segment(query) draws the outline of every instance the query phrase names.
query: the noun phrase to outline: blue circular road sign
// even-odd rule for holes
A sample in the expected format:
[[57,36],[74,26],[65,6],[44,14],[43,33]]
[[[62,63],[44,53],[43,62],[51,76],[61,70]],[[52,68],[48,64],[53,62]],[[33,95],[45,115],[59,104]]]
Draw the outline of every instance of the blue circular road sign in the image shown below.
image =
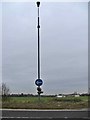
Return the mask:
[[37,79],[35,82],[35,83],[37,86],[41,86],[43,83],[44,82],[40,79]]

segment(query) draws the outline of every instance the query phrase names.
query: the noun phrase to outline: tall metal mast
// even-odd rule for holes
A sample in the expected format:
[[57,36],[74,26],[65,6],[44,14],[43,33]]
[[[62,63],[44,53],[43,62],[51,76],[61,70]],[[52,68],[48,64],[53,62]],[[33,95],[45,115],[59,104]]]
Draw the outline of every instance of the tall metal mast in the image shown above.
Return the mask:
[[35,2],[37,3],[38,11],[38,26],[37,24],[38,32],[38,73],[37,71],[38,75],[37,76],[38,78],[35,82],[35,83],[38,87],[37,86],[38,93],[37,91],[38,95],[40,101],[40,94],[44,92],[40,90],[42,89],[40,87],[43,83],[43,82],[40,78],[41,76],[40,71],[41,73],[40,68],[40,37],[39,33],[40,35],[39,29],[40,31],[39,18],[39,10],[40,2]]
[[39,29],[40,29],[39,20],[39,10],[40,2],[37,2],[38,12],[38,27],[37,25],[38,31],[38,79],[40,79],[40,37],[39,32],[40,34]]

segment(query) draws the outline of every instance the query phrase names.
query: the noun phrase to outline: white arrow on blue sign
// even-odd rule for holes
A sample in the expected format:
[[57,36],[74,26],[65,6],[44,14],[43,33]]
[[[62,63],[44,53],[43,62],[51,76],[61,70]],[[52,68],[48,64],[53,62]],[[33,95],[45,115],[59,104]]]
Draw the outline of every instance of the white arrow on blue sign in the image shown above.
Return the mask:
[[37,86],[41,86],[43,83],[44,82],[40,79],[37,79],[35,82],[35,83]]

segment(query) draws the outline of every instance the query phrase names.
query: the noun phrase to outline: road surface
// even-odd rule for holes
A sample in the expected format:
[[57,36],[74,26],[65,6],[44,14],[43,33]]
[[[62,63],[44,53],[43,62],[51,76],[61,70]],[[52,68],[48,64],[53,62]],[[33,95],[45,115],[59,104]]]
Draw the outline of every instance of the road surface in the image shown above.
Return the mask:
[[18,109],[4,109],[4,110],[0,110],[1,111],[2,111],[2,118],[13,118],[11,119],[16,118],[29,119],[27,118],[35,119],[35,118],[40,120],[40,118],[46,119],[47,118],[51,119],[54,118],[85,118],[83,119],[88,118],[88,110],[85,109],[81,110],[28,110],[24,109],[26,110]]

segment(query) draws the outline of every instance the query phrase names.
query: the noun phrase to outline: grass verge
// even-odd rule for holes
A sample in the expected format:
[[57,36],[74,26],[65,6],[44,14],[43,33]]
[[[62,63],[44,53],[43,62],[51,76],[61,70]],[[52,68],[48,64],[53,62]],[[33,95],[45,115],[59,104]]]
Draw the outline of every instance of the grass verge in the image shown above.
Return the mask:
[[6,99],[2,99],[2,108],[17,109],[77,109],[88,108],[88,98],[87,96],[81,97],[82,96],[78,97],[67,97],[63,98],[49,97],[42,97],[41,96],[40,101],[39,101],[38,97],[10,97],[5,100]]

